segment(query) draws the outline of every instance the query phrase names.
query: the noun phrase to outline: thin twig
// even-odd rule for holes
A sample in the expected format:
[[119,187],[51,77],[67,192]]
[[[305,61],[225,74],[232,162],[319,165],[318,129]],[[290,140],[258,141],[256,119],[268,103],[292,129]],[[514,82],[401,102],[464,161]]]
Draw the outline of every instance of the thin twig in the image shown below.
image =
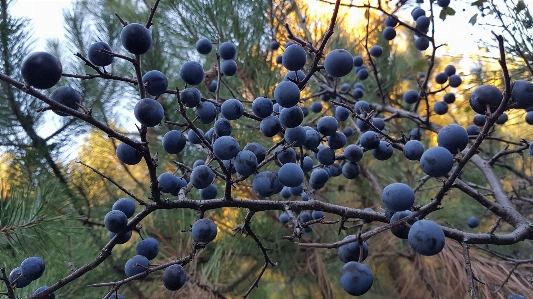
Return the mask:
[[467,244],[465,243],[461,243],[461,244],[463,248],[463,254],[465,261],[465,269],[467,274],[469,286],[469,293],[472,298],[473,299],[478,299],[478,298],[474,285],[474,280],[469,253],[469,248]]

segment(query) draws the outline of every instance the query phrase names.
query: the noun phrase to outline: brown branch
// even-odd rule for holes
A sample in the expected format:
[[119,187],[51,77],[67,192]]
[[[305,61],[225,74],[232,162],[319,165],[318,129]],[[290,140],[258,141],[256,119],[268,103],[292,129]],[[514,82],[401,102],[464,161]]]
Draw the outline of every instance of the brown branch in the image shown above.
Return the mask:
[[469,293],[472,298],[473,299],[478,299],[478,298],[474,285],[474,278],[472,269],[471,264],[471,262],[469,254],[469,249],[467,244],[463,243],[461,243],[461,244],[463,248],[463,254],[465,261],[465,269],[467,274],[469,286]]
[[269,256],[266,248],[262,244],[260,240],[250,227],[250,223],[253,216],[255,212],[251,210],[248,210],[245,218],[242,231],[253,238],[257,245],[260,249],[263,254],[265,260],[264,265],[260,273],[254,281],[253,283],[247,291],[242,297],[246,299],[253,289],[258,286],[258,284],[262,276],[269,265],[276,266],[277,264],[272,261]]
[[152,21],[154,17],[156,11],[159,4],[160,0],[156,0],[156,2],[152,8],[150,8],[150,14],[146,24],[145,26],[148,30],[153,24]]
[[118,188],[129,196],[134,199],[141,205],[145,205],[145,202],[127,190],[110,177],[106,175],[94,168],[83,162],[79,160],[75,162],[78,163],[90,169],[97,174],[110,182]]

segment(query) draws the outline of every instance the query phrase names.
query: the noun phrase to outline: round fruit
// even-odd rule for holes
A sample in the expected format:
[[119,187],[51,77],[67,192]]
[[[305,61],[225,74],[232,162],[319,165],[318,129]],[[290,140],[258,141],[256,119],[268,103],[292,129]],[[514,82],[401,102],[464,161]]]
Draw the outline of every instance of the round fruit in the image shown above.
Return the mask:
[[282,189],[283,185],[279,181],[277,172],[271,171],[264,171],[257,174],[253,180],[252,185],[253,190],[258,196],[263,197],[268,197],[273,195],[277,193]]
[[422,143],[420,141],[416,140],[410,140],[404,145],[403,152],[405,157],[410,160],[420,160],[421,157],[424,151],[424,147]]
[[517,108],[527,108],[533,105],[533,83],[523,80],[518,80],[513,83],[511,93],[513,102],[510,103]]
[[373,281],[373,275],[370,269],[365,265],[354,261],[350,261],[344,265],[341,271],[341,284],[347,293],[353,296],[359,296],[365,294],[371,288]]
[[151,47],[152,43],[152,39],[151,32],[145,26],[138,23],[130,23],[123,28],[121,32],[121,41],[124,48],[128,51],[133,54],[140,55],[146,53]]
[[122,211],[118,210],[111,210],[111,211],[107,213],[104,219],[104,224],[107,229],[111,232],[118,233],[124,229],[125,228],[126,228],[128,222],[127,217]]
[[112,210],[119,210],[123,212],[126,216],[128,218],[130,218],[135,212],[136,207],[135,203],[132,199],[128,198],[120,198],[119,200],[115,201],[115,202],[112,207]]
[[288,46],[283,53],[282,63],[284,67],[291,71],[297,71],[303,68],[306,62],[306,53],[302,46],[298,44],[293,44]]
[[157,96],[163,94],[167,90],[168,86],[168,81],[164,74],[157,70],[151,70],[142,77],[142,81],[146,88],[147,93],[153,96]]
[[226,60],[222,62],[221,67],[221,72],[226,76],[232,76],[237,72],[237,68],[238,68],[237,64],[234,60],[230,59],[231,60]]
[[35,280],[42,276],[45,270],[45,264],[43,260],[39,257],[28,257],[30,258],[26,258],[21,264],[20,267],[21,273],[25,279],[31,280]]
[[470,228],[474,228],[478,227],[480,222],[478,218],[474,216],[472,216],[467,220],[467,224]]
[[20,267],[15,267],[10,273],[8,279],[10,284],[14,284],[12,283],[16,281],[16,283],[15,287],[18,288],[23,288],[29,285],[32,281],[31,279],[28,279],[23,276]]
[[164,110],[161,104],[157,101],[153,99],[149,98],[145,98],[136,103],[134,110],[134,114],[137,120],[143,125],[147,127],[153,127],[159,124],[163,120],[164,114]]
[[383,37],[387,40],[391,40],[395,38],[396,36],[396,29],[395,31],[394,27],[386,27],[383,31],[382,33]]
[[149,267],[149,261],[145,256],[141,255],[135,255],[135,256],[129,259],[126,263],[124,267],[124,271],[127,276],[130,277],[146,271]]
[[153,238],[148,238],[139,242],[136,247],[136,253],[139,255],[145,256],[148,260],[152,260],[158,255],[159,251],[159,244],[157,240]]
[[195,47],[198,52],[198,53],[203,54],[205,55],[210,53],[212,49],[212,43],[209,39],[205,38],[200,38],[196,43]]
[[422,155],[420,159],[420,165],[423,171],[428,175],[434,177],[438,177],[446,175],[452,169],[454,160],[452,155],[448,149],[439,146],[438,146],[427,149]]
[[[32,294],[35,295],[36,295],[48,289],[48,286],[41,286]],[[49,294],[46,296],[41,298],[48,299],[55,299],[56,297],[55,292],[53,292]]]
[[273,111],[273,105],[272,101],[268,98],[264,97],[258,97],[253,101],[252,105],[252,109],[253,113],[259,117],[264,118],[265,118],[271,115]]
[[212,199],[216,198],[218,192],[218,188],[214,184],[210,184],[207,188],[201,189],[199,191],[200,197],[205,200]]
[[[66,86],[62,86],[54,90],[54,91],[50,96],[50,98],[57,102],[74,110],[78,110],[79,106],[81,102],[81,96],[77,91],[70,87]],[[59,111],[51,110],[56,114],[62,116],[67,116],[68,114]]]
[[469,99],[470,105],[475,112],[485,115],[488,105],[491,112],[495,112],[502,101],[503,97],[502,92],[496,87],[492,85],[482,85],[475,89],[471,95]]
[[193,224],[192,229],[192,233],[193,239],[197,242],[207,243],[213,241],[217,234],[217,230],[218,230],[216,225],[213,221],[209,219],[204,218],[198,220]]
[[164,285],[168,290],[175,291],[180,289],[185,283],[187,278],[186,273],[184,269],[181,265],[175,264],[166,268],[163,274],[162,280]]
[[443,127],[439,132],[437,138],[438,145],[447,149],[453,154],[455,154],[465,149],[468,144],[468,134],[464,128],[456,124],[451,124]]
[[386,208],[395,211],[400,211],[409,210],[413,204],[415,199],[415,195],[413,190],[408,185],[401,183],[392,183],[387,186],[383,189],[382,196],[382,200]]
[[34,52],[26,57],[22,65],[21,74],[26,84],[38,89],[47,89],[52,87],[58,83],[62,75],[62,66],[59,60],[53,55],[47,52]]
[[110,52],[112,52],[111,48],[107,43],[103,42],[97,42],[92,44],[89,48],[88,53],[88,57],[89,61],[95,65],[100,66],[105,66],[109,65],[113,62],[114,58],[114,57],[106,53],[102,52],[102,50],[106,50]]
[[201,83],[204,79],[204,71],[202,65],[201,65],[197,62],[193,61],[189,61],[185,63],[184,63],[180,69],[180,70],[179,74],[181,79],[187,84],[192,85],[197,85]]
[[381,56],[383,52],[383,48],[382,47],[378,45],[374,45],[369,49],[369,53],[370,55],[375,57],[379,57]]
[[225,60],[230,60],[234,58],[237,50],[235,44],[234,44],[230,42],[222,42],[219,47],[218,52],[221,58]]
[[142,159],[142,156],[132,147],[127,144],[123,143],[119,144],[119,145],[116,150],[116,154],[118,158],[122,163],[130,165],[134,165],[139,163]]
[[275,87],[274,92],[274,98],[279,105],[285,108],[289,108],[297,105],[300,99],[300,90],[297,85],[293,82],[289,81],[282,81]]
[[210,167],[206,165],[200,165],[196,167],[195,167],[192,172],[190,178],[190,180],[194,187],[198,189],[203,189],[208,187],[213,181],[214,177],[214,173]]
[[430,220],[423,219],[416,222],[412,225],[408,234],[408,240],[410,245],[414,251],[422,255],[429,256],[435,255],[441,252],[444,247],[445,241],[445,236],[443,231],[441,227],[436,223]]
[[[338,249],[338,256],[342,262],[347,263],[351,261],[358,262],[360,255],[360,244],[356,241],[342,245]],[[366,242],[363,242],[363,255],[362,262],[366,259],[368,255],[368,246]],[[348,235],[342,240],[344,240],[356,237],[356,235]]]
[[244,108],[242,104],[239,100],[235,99],[228,99],[222,103],[220,110],[222,114],[226,119],[231,120],[236,120],[240,118],[243,114],[244,112]]
[[[416,217],[411,220],[407,222],[408,226],[401,224],[403,225],[398,225],[391,228],[391,233],[392,233],[397,237],[403,239],[408,239],[408,235],[410,230],[410,225],[411,225],[417,221],[419,220]],[[403,218],[409,217],[412,213],[409,209],[404,211],[399,211],[393,214],[394,215],[390,218],[390,222],[392,223],[402,219]]]
[[335,49],[329,53],[326,57],[324,61],[324,68],[328,74],[334,77],[342,77],[348,75],[352,71],[353,59],[352,55],[347,51],[343,49]]
[[168,132],[163,136],[163,138],[162,145],[165,151],[170,154],[177,154],[181,152],[184,148],[186,144],[187,139],[185,137],[180,131],[176,130],[172,130]]

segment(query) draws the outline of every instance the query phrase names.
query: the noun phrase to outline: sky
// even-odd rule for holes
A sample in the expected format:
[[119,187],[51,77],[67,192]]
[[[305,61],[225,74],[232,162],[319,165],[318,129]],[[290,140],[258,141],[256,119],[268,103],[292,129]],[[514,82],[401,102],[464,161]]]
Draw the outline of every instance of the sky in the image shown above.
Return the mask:
[[[452,5],[457,12],[455,16],[451,16],[444,22],[437,18],[436,24],[437,32],[436,38],[439,43],[445,43],[449,45],[445,51],[441,51],[442,54],[461,55],[465,55],[461,64],[469,65],[468,58],[468,54],[477,51],[478,47],[476,41],[481,37],[488,38],[492,37],[490,31],[478,25],[473,26],[467,22],[474,14],[478,12],[475,8],[465,4],[461,1],[452,1]],[[62,24],[63,19],[61,11],[65,8],[70,9],[72,0],[16,0],[15,4],[11,8],[11,13],[16,16],[24,16],[32,19],[33,27],[35,31],[34,37],[38,39],[36,46],[35,51],[41,51],[45,50],[45,39],[54,37],[57,38],[62,38],[64,32]],[[410,9],[403,12],[403,16],[407,19],[409,16]],[[307,0],[311,6],[319,2],[316,0]],[[440,11],[440,7],[435,7],[435,15]],[[479,17],[478,20],[483,21]]]
[[45,48],[45,40],[48,38],[61,38],[64,32],[63,27],[63,17],[62,12],[63,8],[71,9],[71,0],[15,0],[15,3],[11,6],[10,11],[13,16],[23,16],[33,20],[32,21],[34,32],[34,37],[38,39],[36,45],[35,51],[43,51]]

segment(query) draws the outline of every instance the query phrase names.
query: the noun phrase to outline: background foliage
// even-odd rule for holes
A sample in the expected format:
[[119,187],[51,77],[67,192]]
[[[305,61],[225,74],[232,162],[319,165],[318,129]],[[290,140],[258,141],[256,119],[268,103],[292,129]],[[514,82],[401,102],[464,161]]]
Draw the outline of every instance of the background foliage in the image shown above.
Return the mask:
[[[139,197],[146,198],[150,195],[146,171],[142,166],[125,166],[115,156],[117,141],[80,120],[38,112],[41,102],[1,81],[0,86],[0,268],[12,269],[29,255],[44,256],[50,266],[36,285],[50,285],[71,272],[69,265],[78,267],[94,259],[109,239],[102,220],[114,201],[125,194],[79,161],[99,170]],[[286,22],[294,33],[315,45],[319,43],[327,27],[330,13],[316,14],[304,1],[262,0],[257,1],[225,0],[169,1],[160,2],[152,30],[154,46],[143,58],[142,71],[159,69],[170,79],[169,86],[184,87],[178,79],[179,66],[190,60],[201,61],[207,71],[216,63],[214,56],[202,57],[194,50],[195,41],[202,36],[217,41],[233,41],[237,46],[238,76],[225,79],[226,88],[221,89],[221,98],[237,97],[252,100],[261,95],[271,95],[275,84],[282,79],[285,70],[274,62],[282,50],[273,52],[268,49],[269,40],[276,39],[283,45],[287,41]],[[185,288],[175,293],[163,289],[159,275],[151,275],[145,281],[129,283],[120,292],[128,298],[235,298],[246,292],[262,267],[262,257],[254,240],[234,233],[232,229],[243,221],[245,209],[224,209],[209,212],[219,227],[219,235],[212,245],[207,246],[187,268],[189,279]],[[404,241],[394,238],[387,232],[371,238],[369,264],[375,275],[374,287],[362,298],[466,298],[467,288],[461,245],[449,241],[441,255],[426,259],[414,253]],[[251,227],[261,236],[277,266],[268,268],[252,298],[347,298],[339,283],[340,261],[335,250],[301,248],[282,238],[292,231],[278,223],[278,212],[269,211],[255,216]],[[416,75],[427,70],[427,54],[413,49],[413,32],[403,29],[391,45],[383,40],[380,33],[385,15],[377,11],[346,7],[341,10],[335,31],[326,51],[341,48],[366,56],[366,46],[380,43],[389,59],[378,60],[376,68],[381,71],[381,86],[391,104],[402,107],[402,93],[420,84]],[[116,51],[122,50],[119,37],[122,26],[113,12],[129,22],[145,22],[155,1],[116,0],[78,1],[65,14],[66,42],[49,41],[49,50],[62,60],[65,73],[82,75],[94,72],[72,54],[85,55],[92,42],[105,41]],[[144,220],[142,229],[126,244],[114,248],[112,256],[101,266],[62,289],[60,295],[81,298],[102,297],[106,292],[99,288],[88,288],[87,284],[122,279],[124,262],[135,253],[134,246],[141,237],[156,237],[161,245],[160,261],[173,259],[187,254],[192,242],[188,229],[197,215],[192,210],[157,210]],[[334,179],[315,194],[317,199],[356,208],[371,207],[381,212],[380,189],[397,180],[416,187],[422,174],[418,167],[409,163],[399,155],[393,155],[392,159],[378,162],[365,156],[362,165],[362,178],[356,180]],[[137,137],[138,133],[132,121],[136,87],[131,83],[109,80],[86,80],[65,76],[57,86],[68,85],[81,92],[84,107],[91,109],[94,117],[127,136]],[[479,0],[473,2],[487,18],[483,19],[503,27],[508,36],[509,65],[514,79],[531,79],[531,15],[521,2],[501,4]],[[505,274],[516,264],[497,260],[482,250],[471,250],[472,263],[478,279],[487,283],[479,288],[485,298],[518,292],[533,297],[530,286],[531,264],[520,265],[499,293],[492,294],[504,282]],[[32,42],[29,20],[13,18],[9,13],[10,1],[2,0],[0,31],[1,72],[22,81],[18,71],[24,57],[31,52]],[[473,113],[469,113],[468,97],[475,85],[491,83],[502,88],[503,82],[494,61],[481,54],[476,65],[463,80],[463,85],[457,91],[458,99],[445,116],[434,116],[432,120],[442,125],[455,121],[465,127],[472,122]],[[466,219],[475,214],[481,219],[481,231],[488,231],[498,219],[488,211],[470,204],[464,193],[453,190],[446,195],[447,207],[430,215],[434,219],[444,219],[449,226],[467,230]],[[526,199],[531,197],[531,159],[523,156],[506,156],[497,172],[506,176],[505,188]],[[166,155],[160,146],[160,136],[173,127],[163,125],[150,130],[148,138],[152,152],[159,152],[159,172],[174,171],[173,159],[189,165],[206,155],[191,145],[177,156]],[[312,234],[303,235],[303,241],[329,243],[358,232],[360,225],[337,234],[337,227],[315,225]],[[247,143],[258,142],[269,148],[273,142],[259,137],[256,121],[232,122],[235,137]],[[493,135],[513,140],[524,137],[522,112],[513,112],[506,126],[497,127]],[[509,246],[498,246],[498,250],[517,259],[530,259],[531,242]],[[409,132],[414,124],[399,118],[389,120],[388,130],[393,135]],[[376,81],[372,76],[364,83],[368,102],[381,102]],[[134,77],[133,68],[117,59],[107,71],[125,77]],[[165,119],[179,119],[174,96],[164,94]],[[418,190],[417,197],[424,204],[442,183],[434,180]],[[470,165],[464,172],[464,180],[480,185],[485,185],[478,170]],[[458,57],[438,56],[433,59],[435,69],[443,70],[446,65],[458,61]],[[487,141],[482,154],[490,157],[502,149],[501,142]],[[523,200],[516,204],[522,215],[531,215],[531,201]],[[307,96],[318,93],[319,76],[302,91]],[[238,198],[258,198],[248,187],[235,190]],[[423,139],[426,147],[436,144],[436,133],[426,132]],[[406,12],[415,6],[414,1],[401,1]],[[442,91],[429,99],[430,105],[444,96]],[[398,10],[401,5],[390,2],[387,11]],[[350,83],[357,82],[353,73],[342,80]],[[29,296],[33,290],[17,291],[19,297]],[[203,94],[210,94],[205,86],[199,86]],[[311,114],[306,120],[310,122],[318,116]],[[205,132],[209,126],[199,126]],[[325,220],[337,220],[328,215]]]

